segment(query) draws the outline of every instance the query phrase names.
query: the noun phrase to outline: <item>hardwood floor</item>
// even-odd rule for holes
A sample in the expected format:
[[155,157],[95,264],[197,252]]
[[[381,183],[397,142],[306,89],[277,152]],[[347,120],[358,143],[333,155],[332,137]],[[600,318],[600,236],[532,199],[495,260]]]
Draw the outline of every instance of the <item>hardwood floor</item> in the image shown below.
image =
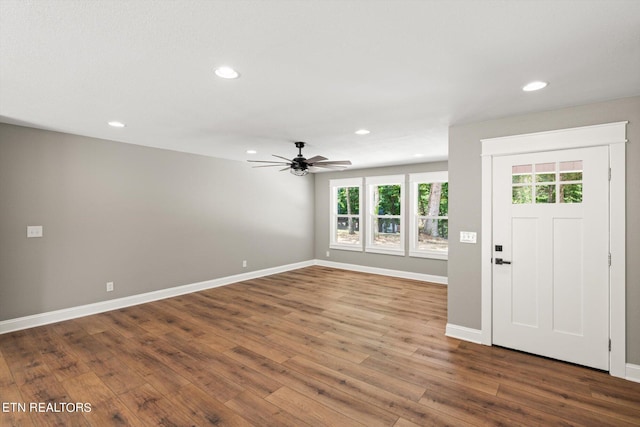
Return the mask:
[[[605,373],[500,348],[477,345],[445,337],[447,288],[441,285],[331,269],[316,266],[160,301],[0,336],[0,426],[120,426],[206,426],[415,426],[544,425],[617,426],[640,425],[640,384],[614,378]],[[40,403],[45,412],[30,411],[30,405]],[[26,411],[10,404],[24,404]]]

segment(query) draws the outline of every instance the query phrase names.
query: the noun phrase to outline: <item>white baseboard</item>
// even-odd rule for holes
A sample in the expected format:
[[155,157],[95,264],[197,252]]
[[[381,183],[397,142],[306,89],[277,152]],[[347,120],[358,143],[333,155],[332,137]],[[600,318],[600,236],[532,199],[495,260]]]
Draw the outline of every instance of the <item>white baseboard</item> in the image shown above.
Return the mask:
[[315,265],[339,269],[375,274],[394,277],[417,280],[422,281],[446,285],[449,279],[445,276],[440,276],[402,271],[351,264],[330,261],[315,259]]
[[447,323],[445,335],[449,337],[471,342],[473,343],[482,344],[482,334],[481,330],[475,329]]
[[239,274],[211,280],[154,291],[146,293],[64,309],[12,319],[0,321],[0,334],[16,331],[72,319],[154,301],[222,286],[310,266],[314,265],[315,261],[311,260],[256,271]]
[[640,383],[640,365],[631,364],[627,363],[626,366],[626,377],[625,377],[627,380],[636,382]]

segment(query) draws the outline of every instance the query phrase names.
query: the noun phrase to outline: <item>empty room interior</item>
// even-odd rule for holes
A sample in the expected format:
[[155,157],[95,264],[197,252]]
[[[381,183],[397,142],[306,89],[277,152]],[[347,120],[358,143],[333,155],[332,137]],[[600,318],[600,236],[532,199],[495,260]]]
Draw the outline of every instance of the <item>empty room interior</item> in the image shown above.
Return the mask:
[[631,0],[285,1],[53,0],[0,0],[0,426],[468,426],[505,425],[640,426],[640,2]]

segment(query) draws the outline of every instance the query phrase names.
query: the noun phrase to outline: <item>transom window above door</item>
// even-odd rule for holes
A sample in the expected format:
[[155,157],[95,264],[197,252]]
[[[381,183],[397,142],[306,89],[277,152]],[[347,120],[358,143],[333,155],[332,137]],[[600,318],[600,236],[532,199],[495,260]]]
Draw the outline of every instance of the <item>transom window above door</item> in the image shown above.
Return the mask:
[[512,167],[512,204],[521,204],[570,203],[582,203],[582,179],[583,169],[582,160],[516,165]]

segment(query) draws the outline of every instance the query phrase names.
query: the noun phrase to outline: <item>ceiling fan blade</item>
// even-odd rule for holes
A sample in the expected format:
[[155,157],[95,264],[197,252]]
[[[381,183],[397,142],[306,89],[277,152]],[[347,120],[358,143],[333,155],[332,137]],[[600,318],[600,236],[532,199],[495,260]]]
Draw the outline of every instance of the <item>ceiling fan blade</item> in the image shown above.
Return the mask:
[[[280,164],[272,164],[270,165],[264,165],[254,166],[251,168],[256,168],[273,167],[280,167],[284,165]],[[289,168],[289,166],[286,167]]]
[[346,166],[351,165],[351,162],[347,160],[343,161],[333,161],[321,162],[317,162],[313,163],[313,166],[321,166],[319,167],[332,165],[335,166],[339,165],[342,166]]
[[309,172],[313,173],[317,173],[331,171],[341,171],[345,169],[345,167],[343,166],[335,166],[315,167],[312,166],[308,168]]
[[285,171],[291,169],[290,167],[286,167],[286,168],[281,169],[280,172],[283,171]]
[[310,168],[322,169],[326,169],[341,170],[346,168],[346,166],[342,165],[313,165],[315,166],[310,166]]
[[250,160],[246,160],[249,162],[262,163],[270,163],[279,165],[290,164],[290,162],[285,162],[267,161]]
[[310,164],[319,161],[328,160],[328,159],[322,156],[315,156],[306,160],[308,164]]
[[291,162],[291,159],[286,158],[281,156],[275,155],[272,154],[272,156],[285,160],[288,162]]

